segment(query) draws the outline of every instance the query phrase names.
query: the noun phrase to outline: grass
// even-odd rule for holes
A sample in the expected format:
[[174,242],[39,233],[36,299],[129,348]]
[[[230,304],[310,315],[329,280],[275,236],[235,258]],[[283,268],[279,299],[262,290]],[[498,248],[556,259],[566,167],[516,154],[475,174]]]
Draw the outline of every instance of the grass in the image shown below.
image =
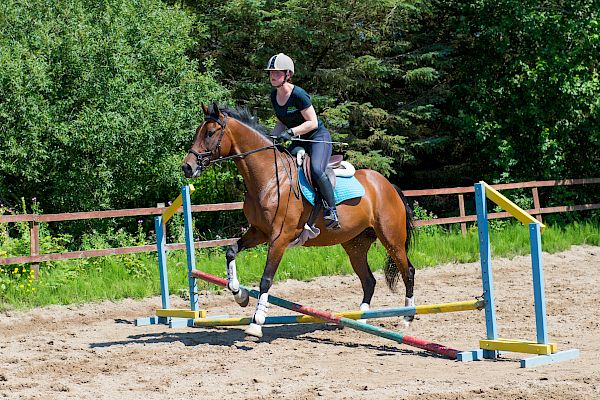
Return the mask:
[[[26,309],[52,304],[69,304],[128,298],[137,299],[160,294],[156,253],[118,256],[44,263],[40,266],[41,278],[38,282],[31,278],[28,266],[11,266],[0,269],[0,310],[13,309]],[[409,255],[416,268],[424,268],[451,262],[461,263],[479,261],[477,230],[472,228],[465,237],[456,232],[446,233],[437,228],[418,231]],[[307,280],[318,276],[352,274],[352,269],[345,253],[340,245],[326,248],[303,248],[287,250],[276,276],[277,281],[288,279]],[[596,223],[573,223],[563,228],[548,226],[542,238],[543,251],[552,253],[567,250],[571,245],[586,244],[600,246],[600,226]],[[529,238],[527,228],[514,224],[491,231],[491,245],[493,257],[510,257],[529,254]],[[260,281],[266,257],[266,246],[241,252],[237,259],[238,272],[240,281],[249,286],[255,285]],[[168,254],[169,285],[171,294],[187,294],[187,269],[184,251],[173,251]],[[197,268],[215,275],[225,276],[225,257],[223,249],[206,249],[196,253]],[[382,270],[386,256],[385,249],[377,241],[369,252],[369,262],[373,271]],[[199,290],[208,287],[203,283],[199,283]]]

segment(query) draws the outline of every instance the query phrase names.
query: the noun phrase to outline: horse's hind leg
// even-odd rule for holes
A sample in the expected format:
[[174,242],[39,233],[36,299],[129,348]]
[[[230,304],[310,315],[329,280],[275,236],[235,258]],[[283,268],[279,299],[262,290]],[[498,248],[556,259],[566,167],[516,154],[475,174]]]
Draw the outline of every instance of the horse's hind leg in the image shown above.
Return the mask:
[[227,274],[228,288],[232,293],[236,301],[240,306],[245,307],[249,304],[249,293],[245,290],[240,290],[240,285],[237,276],[236,265],[235,258],[240,251],[257,246],[259,244],[266,242],[266,236],[260,231],[253,226],[251,226],[236,243],[232,245],[227,249],[226,256],[227,264],[226,268]]
[[344,249],[348,255],[353,269],[360,279],[363,291],[363,298],[360,307],[361,311],[365,311],[369,309],[370,303],[373,296],[376,283],[376,281],[368,264],[367,256],[368,251],[372,244],[377,238],[374,231],[370,228],[364,231],[353,239],[342,244]]
[[[388,258],[384,271],[387,284],[392,291],[395,291],[399,273],[402,277],[406,291],[405,306],[410,307],[415,306],[414,297],[414,280],[415,270],[413,264],[408,260],[406,241],[406,231],[402,224],[382,224],[374,228],[378,237],[387,250]],[[405,326],[408,326],[414,319],[414,315],[404,317]]]

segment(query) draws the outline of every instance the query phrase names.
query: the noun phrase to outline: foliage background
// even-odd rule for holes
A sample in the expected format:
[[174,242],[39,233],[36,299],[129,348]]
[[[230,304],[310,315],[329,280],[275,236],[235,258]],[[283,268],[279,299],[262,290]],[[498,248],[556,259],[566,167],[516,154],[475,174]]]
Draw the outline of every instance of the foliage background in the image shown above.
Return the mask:
[[187,57],[186,52],[196,40],[190,34],[193,22],[189,14],[179,8],[168,6],[158,0],[47,1],[39,0],[24,2],[9,0],[0,4],[0,130],[0,198],[12,205],[21,197],[36,197],[47,213],[148,206],[172,197],[173,190],[183,182],[179,167],[181,151],[188,143],[201,114],[200,101],[225,99],[228,93],[211,72],[199,73],[199,61]]
[[[599,96],[600,92],[599,65],[600,24],[597,0],[564,1],[558,0],[388,0],[373,2],[362,0],[324,0],[317,5],[298,0],[124,0],[19,1],[7,0],[0,5],[0,203],[14,209],[23,199],[35,198],[46,213],[150,206],[174,198],[183,179],[178,167],[201,117],[199,106],[202,101],[222,101],[251,107],[267,125],[274,122],[268,99],[269,87],[263,67],[270,56],[283,50],[297,62],[294,81],[310,92],[318,112],[336,139],[351,143],[341,151],[358,166],[376,169],[404,188],[419,188],[469,185],[481,179],[498,182],[544,179],[597,177],[600,170]],[[227,165],[200,178],[195,202],[233,201],[241,199],[244,186],[232,165]],[[588,202],[598,200],[590,189],[542,193],[544,205],[559,201]],[[203,221],[204,226],[240,225],[217,216]],[[422,204],[443,216],[455,204]]]
[[[274,53],[285,52],[297,62],[294,82],[308,90],[319,115],[336,139],[349,142],[349,147],[336,148],[359,167],[374,168],[405,189],[472,185],[474,181],[506,182],[600,176],[600,51],[599,0],[325,0],[315,3],[297,0],[29,0],[25,2],[6,0],[0,3],[0,213],[53,213],[155,206],[176,197],[184,181],[179,165],[201,120],[200,102],[219,101],[251,108],[267,126],[274,124],[264,64]],[[8,304],[21,306],[149,295],[158,292],[154,257],[145,254],[42,263],[41,280],[34,280],[28,267],[0,268],[0,310]],[[40,224],[41,253],[141,245],[152,241],[152,220],[120,219]],[[412,251],[420,265],[476,258],[476,236],[446,235],[438,226],[420,230],[419,246]],[[348,262],[340,247],[292,251],[284,261],[280,275],[302,277],[349,271]],[[195,180],[194,204],[240,201],[245,187],[233,163],[224,163]],[[598,243],[598,211],[564,214],[544,219],[586,219],[590,222],[553,228],[545,246],[555,250],[576,243]],[[238,236],[246,223],[240,211],[196,215],[194,236],[205,239]],[[599,202],[597,186],[540,189],[541,202],[544,206]],[[0,258],[29,254],[29,228],[26,223],[0,224]],[[456,214],[456,199],[433,197],[415,203],[415,212],[424,219]],[[499,233],[499,254],[513,254],[516,244],[528,242],[504,221],[494,221],[490,226]],[[263,267],[264,247],[241,255],[248,268],[244,280],[257,280]],[[222,271],[223,254],[217,248],[201,254],[215,270]],[[182,241],[181,217],[176,215],[171,224],[169,241]],[[508,194],[522,206],[531,207],[530,193],[516,190]],[[375,268],[382,266],[383,248],[376,246],[371,254]],[[186,285],[185,273],[172,281],[174,293]],[[185,268],[182,254],[174,254],[175,268]]]

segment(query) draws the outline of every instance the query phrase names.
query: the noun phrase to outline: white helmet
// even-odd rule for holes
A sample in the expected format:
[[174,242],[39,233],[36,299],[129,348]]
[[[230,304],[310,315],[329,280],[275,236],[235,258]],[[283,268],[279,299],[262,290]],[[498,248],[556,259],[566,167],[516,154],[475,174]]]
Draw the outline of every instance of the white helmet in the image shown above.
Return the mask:
[[290,71],[293,75],[294,71],[294,64],[291,58],[283,53],[279,53],[279,54],[272,56],[269,61],[265,70],[269,71],[273,70],[278,71]]

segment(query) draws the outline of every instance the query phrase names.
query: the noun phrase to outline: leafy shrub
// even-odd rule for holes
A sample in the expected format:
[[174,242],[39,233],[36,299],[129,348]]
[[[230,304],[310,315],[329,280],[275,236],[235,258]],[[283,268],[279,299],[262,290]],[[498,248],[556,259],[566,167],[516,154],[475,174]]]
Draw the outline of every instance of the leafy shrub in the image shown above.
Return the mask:
[[[437,219],[437,216],[433,212],[429,211],[424,208],[416,201],[414,201],[412,206],[414,218],[414,220],[418,220],[427,221]],[[419,234],[432,235],[439,233],[441,233],[442,229],[439,225],[428,225],[424,226],[417,227],[416,233],[417,231]]]
[[7,0],[0,4],[0,116],[3,125],[0,140],[0,200],[33,194],[44,203],[48,212],[66,212],[146,206],[169,198],[183,181],[179,165],[195,129],[202,117],[200,101],[225,99],[227,92],[216,82],[212,68],[205,73],[198,73],[198,62],[190,60],[186,54],[195,42],[190,33],[193,29],[193,19],[179,7],[169,6],[159,0],[102,0],[95,2],[83,0],[67,0],[59,3],[49,0],[34,0],[26,2]]

